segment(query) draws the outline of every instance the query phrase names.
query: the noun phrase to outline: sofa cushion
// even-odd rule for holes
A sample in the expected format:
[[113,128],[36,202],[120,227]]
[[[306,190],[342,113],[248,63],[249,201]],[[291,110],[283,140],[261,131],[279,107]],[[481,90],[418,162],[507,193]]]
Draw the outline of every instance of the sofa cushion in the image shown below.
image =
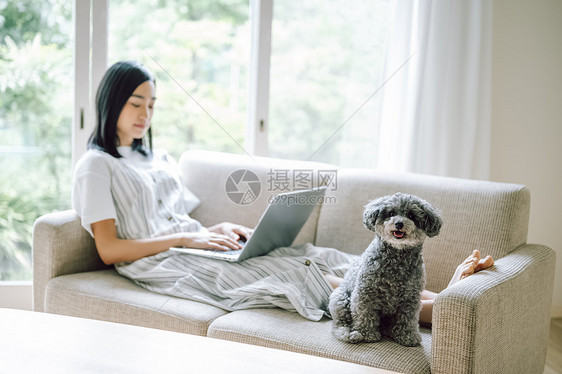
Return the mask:
[[443,212],[443,225],[440,233],[437,237],[427,239],[424,245],[424,258],[427,274],[427,288],[438,293],[447,286],[458,264],[476,249],[497,259],[503,257],[526,242],[528,225],[530,201],[529,191],[522,185],[459,179],[416,174],[380,172],[362,169],[343,169],[338,171],[337,189],[327,191],[326,201],[321,208],[315,245],[336,248],[355,254],[361,254],[372,240],[374,234],[362,226],[362,215],[364,207],[371,199],[399,192],[413,194],[425,199]]
[[339,341],[331,335],[332,321],[325,318],[318,322],[308,321],[297,314],[278,309],[265,309],[261,310],[252,310],[236,311],[215,320],[209,327],[208,336],[214,338],[222,339],[319,356],[371,366],[404,373],[430,373],[431,330],[422,327],[422,347],[405,347],[389,340],[385,340],[375,343],[351,344]]
[[59,276],[53,279],[47,285],[45,301],[45,312],[102,320],[200,335],[206,335],[208,327],[213,320],[226,314],[224,310],[205,304],[178,298],[162,295],[145,290],[119,274],[113,269]]

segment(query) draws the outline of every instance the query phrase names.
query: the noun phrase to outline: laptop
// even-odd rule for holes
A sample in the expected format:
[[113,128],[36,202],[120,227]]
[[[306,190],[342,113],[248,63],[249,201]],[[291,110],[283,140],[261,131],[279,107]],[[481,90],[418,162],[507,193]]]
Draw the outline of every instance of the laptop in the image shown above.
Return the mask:
[[325,185],[317,188],[283,193],[276,195],[269,204],[247,242],[243,243],[243,248],[238,250],[222,251],[180,247],[170,247],[171,251],[233,262],[241,262],[251,258],[264,255],[277,248],[290,246],[318,203],[322,202],[326,189]]

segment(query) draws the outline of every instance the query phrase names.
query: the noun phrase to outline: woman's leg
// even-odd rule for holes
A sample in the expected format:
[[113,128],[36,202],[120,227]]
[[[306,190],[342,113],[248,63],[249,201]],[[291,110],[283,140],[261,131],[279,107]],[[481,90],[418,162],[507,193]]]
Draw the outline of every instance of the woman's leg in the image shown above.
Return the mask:
[[479,250],[474,250],[471,256],[470,256],[457,267],[456,271],[451,280],[448,286],[449,287],[461,280],[481,270],[487,269],[492,266],[494,262],[491,256],[488,256],[482,260],[481,255]]
[[330,274],[324,274],[324,276],[328,281],[332,287],[333,288],[335,289],[340,286],[340,285],[343,280],[344,279]]
[[[494,262],[492,257],[488,256],[483,259],[481,257],[480,250],[474,250],[471,256],[464,260],[457,268],[448,286],[449,287],[461,280],[477,272],[493,266]],[[432,310],[434,301],[438,294],[430,291],[424,290],[421,295],[422,301],[422,306],[419,318],[421,324],[431,324],[432,320]]]

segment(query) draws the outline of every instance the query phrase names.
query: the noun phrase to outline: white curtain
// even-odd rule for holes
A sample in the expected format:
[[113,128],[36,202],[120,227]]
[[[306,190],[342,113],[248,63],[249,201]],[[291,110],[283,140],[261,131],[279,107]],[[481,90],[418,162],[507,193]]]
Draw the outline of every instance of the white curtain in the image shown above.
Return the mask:
[[386,77],[396,73],[385,85],[378,138],[377,167],[382,169],[404,171],[478,179],[489,179],[490,152],[492,12],[493,1],[485,0],[395,0],[394,21],[390,29],[390,36],[386,65]]

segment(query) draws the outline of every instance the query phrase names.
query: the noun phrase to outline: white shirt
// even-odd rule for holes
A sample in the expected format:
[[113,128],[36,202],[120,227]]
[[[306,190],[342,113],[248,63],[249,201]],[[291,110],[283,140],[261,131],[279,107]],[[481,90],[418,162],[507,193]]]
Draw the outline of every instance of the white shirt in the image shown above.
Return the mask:
[[123,158],[116,158],[102,151],[91,149],[78,161],[74,172],[72,200],[73,207],[81,218],[82,226],[93,236],[91,224],[102,220],[115,219],[118,237],[124,239],[137,239],[162,236],[170,233],[199,231],[205,229],[200,223],[188,216],[199,205],[199,199],[183,185],[175,162],[164,150],[155,150],[152,156],[147,157],[129,147],[122,146],[117,148]]

